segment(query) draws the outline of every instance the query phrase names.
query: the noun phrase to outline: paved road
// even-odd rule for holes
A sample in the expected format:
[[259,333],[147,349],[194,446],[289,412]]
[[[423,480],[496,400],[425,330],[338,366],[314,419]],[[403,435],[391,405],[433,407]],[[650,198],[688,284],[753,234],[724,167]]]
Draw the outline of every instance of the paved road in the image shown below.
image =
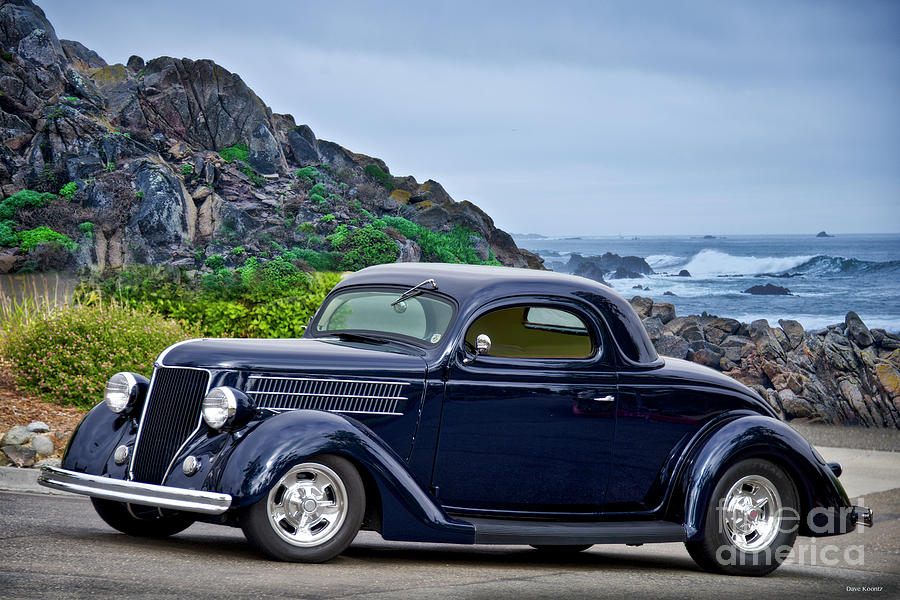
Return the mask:
[[[247,546],[239,530],[198,523],[174,538],[162,541],[134,539],[112,531],[95,515],[87,498],[1,492],[0,502],[0,598],[247,598],[470,599],[588,598],[651,597],[718,598],[729,597],[859,597],[867,592],[847,592],[847,586],[883,586],[879,597],[896,597],[900,589],[900,489],[869,494],[866,498],[880,517],[874,529],[826,540],[799,539],[805,553],[799,563],[796,557],[770,577],[755,579],[715,576],[697,570],[681,544],[662,544],[639,547],[599,546],[567,560],[550,558],[521,547],[462,546],[384,542],[378,535],[363,531],[346,554],[325,565],[297,565],[272,562],[258,556]],[[822,565],[822,559],[838,559],[838,566]],[[862,546],[862,558],[857,549],[844,559],[851,546]]]

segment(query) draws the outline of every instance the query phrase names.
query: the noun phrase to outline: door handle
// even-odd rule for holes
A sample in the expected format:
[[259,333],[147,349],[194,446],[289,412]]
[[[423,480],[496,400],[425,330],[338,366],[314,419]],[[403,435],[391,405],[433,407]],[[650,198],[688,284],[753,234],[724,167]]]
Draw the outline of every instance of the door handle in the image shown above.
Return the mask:
[[605,395],[607,396],[593,398],[593,401],[603,403],[607,403],[614,402],[615,400],[615,396],[611,395]]

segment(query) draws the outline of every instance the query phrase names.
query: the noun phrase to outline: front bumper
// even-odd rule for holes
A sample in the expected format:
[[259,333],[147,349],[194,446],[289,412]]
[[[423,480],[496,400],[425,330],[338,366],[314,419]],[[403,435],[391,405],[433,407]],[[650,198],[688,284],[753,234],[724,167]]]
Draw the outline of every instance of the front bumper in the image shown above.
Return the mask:
[[851,519],[854,524],[861,525],[872,528],[874,519],[872,509],[868,507],[854,505],[851,508]]
[[43,466],[36,482],[43,486],[74,493],[111,500],[175,510],[216,515],[226,512],[231,505],[232,497],[227,494],[194,490],[115,479],[82,473],[55,467]]

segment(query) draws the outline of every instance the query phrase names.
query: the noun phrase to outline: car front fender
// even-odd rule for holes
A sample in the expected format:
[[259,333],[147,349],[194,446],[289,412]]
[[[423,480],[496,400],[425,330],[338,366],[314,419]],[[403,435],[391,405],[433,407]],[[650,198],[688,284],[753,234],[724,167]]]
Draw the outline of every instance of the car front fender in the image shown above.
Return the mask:
[[251,429],[234,446],[221,469],[216,491],[231,495],[236,508],[248,506],[262,499],[276,481],[292,466],[318,454],[336,454],[349,459],[371,476],[377,486],[382,506],[382,536],[386,539],[413,541],[440,541],[456,543],[474,543],[474,526],[451,519],[435,501],[414,479],[399,456],[364,425],[340,414],[309,410],[294,410],[270,417]]
[[668,506],[667,519],[683,523],[690,541],[702,539],[705,533],[706,512],[719,478],[735,462],[751,458],[766,459],[782,467],[795,482],[800,504],[800,535],[824,536],[846,533],[848,525],[845,513],[850,512],[850,503],[846,493],[835,475],[807,440],[786,424],[771,417],[752,415],[723,421],[719,426],[702,432],[689,448]]
[[126,470],[126,465],[116,465],[113,459],[114,450],[128,433],[126,444],[132,447],[136,424],[133,419],[113,413],[102,401],[87,413],[72,433],[62,459],[61,466],[66,469],[89,474],[123,478]]

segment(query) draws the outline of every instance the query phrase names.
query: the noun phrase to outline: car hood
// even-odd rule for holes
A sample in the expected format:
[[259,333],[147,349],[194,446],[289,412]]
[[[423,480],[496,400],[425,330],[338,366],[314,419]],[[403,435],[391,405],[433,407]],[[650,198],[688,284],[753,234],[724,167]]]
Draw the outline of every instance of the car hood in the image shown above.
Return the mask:
[[332,339],[196,339],[175,344],[162,353],[157,360],[157,366],[173,366],[261,372],[299,373],[319,375],[337,374],[364,377],[384,377],[423,378],[426,364],[424,358],[394,345],[363,344]]
[[683,383],[690,381],[696,382],[704,385],[722,388],[736,392],[744,396],[753,404],[759,407],[762,413],[778,418],[766,401],[752,389],[740,382],[726,375],[708,367],[691,362],[686,360],[668,357],[664,357],[663,375]]

